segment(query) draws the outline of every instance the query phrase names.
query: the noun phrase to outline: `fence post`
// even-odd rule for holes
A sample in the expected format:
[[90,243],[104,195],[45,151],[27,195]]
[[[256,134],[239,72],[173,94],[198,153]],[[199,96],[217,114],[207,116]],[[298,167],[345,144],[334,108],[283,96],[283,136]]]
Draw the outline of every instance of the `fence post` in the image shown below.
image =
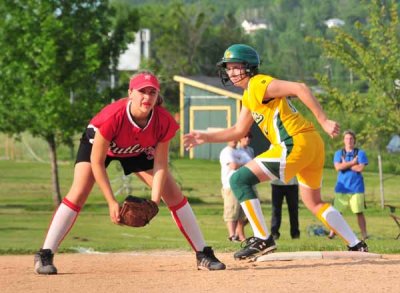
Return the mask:
[[381,208],[384,209],[384,194],[383,177],[382,164],[381,155],[379,151],[378,156],[378,162],[379,172],[380,186],[381,204]]

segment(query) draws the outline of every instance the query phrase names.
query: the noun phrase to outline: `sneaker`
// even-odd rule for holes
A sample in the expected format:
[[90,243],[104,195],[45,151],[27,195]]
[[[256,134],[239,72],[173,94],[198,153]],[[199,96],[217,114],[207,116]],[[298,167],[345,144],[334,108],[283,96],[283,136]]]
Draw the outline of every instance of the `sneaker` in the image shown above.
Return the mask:
[[228,240],[231,242],[241,242],[238,236],[236,235],[228,237]]
[[335,238],[335,234],[336,235],[334,231],[331,230],[328,236],[329,239],[331,239]]
[[203,251],[197,252],[196,251],[197,266],[198,270],[223,270],[227,267],[226,266],[216,258],[213,251],[211,247],[204,247]]
[[246,259],[251,258],[255,258],[262,255],[269,253],[270,253],[276,250],[276,245],[274,240],[272,236],[269,236],[269,238],[265,240],[255,237],[251,237],[245,240],[242,244],[242,249],[234,254],[234,258],[238,260]]
[[273,233],[272,236],[274,240],[278,240],[280,238],[280,234],[278,231],[277,233]]
[[357,251],[364,252],[368,252],[368,248],[367,244],[363,241],[360,241],[359,243],[352,247],[349,247],[348,245],[348,250],[351,251]]
[[34,259],[34,269],[35,273],[40,274],[50,275],[51,274],[57,274],[57,270],[53,263],[54,254],[52,253],[51,249],[41,249],[35,254]]

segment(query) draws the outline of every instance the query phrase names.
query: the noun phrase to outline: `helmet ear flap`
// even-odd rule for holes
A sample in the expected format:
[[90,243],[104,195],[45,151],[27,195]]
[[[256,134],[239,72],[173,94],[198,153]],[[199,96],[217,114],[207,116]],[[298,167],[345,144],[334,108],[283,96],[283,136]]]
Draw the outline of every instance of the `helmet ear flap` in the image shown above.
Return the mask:
[[257,75],[258,73],[258,67],[255,67],[248,64],[246,64],[246,68],[245,71],[247,75],[251,77]]
[[[225,69],[226,69],[226,61],[222,61],[217,63],[217,72],[219,77],[221,81],[224,86],[229,86],[233,85],[233,83],[229,77],[229,76]],[[238,62],[243,64],[245,68],[245,75],[251,77],[252,77],[258,74],[258,67],[252,66],[253,65],[246,63],[248,62]]]

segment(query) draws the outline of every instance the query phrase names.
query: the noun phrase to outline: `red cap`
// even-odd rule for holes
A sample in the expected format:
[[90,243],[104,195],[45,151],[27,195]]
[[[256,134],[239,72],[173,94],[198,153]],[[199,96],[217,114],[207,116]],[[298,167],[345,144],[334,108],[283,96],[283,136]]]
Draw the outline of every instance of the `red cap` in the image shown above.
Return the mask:
[[157,78],[153,75],[149,73],[141,73],[131,78],[129,85],[129,89],[133,89],[138,90],[142,89],[146,87],[152,87],[159,91],[160,89],[159,83]]

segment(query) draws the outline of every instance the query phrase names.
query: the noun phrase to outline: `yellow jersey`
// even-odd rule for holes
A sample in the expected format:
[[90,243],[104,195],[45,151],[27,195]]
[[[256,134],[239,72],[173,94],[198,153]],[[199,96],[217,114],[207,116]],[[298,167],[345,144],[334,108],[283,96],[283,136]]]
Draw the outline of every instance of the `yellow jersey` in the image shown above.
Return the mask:
[[250,78],[247,89],[243,92],[242,105],[250,110],[254,119],[264,136],[268,139],[271,144],[281,144],[282,141],[286,144],[292,144],[293,140],[293,136],[297,134],[311,131],[315,131],[314,125],[300,114],[291,102],[288,97],[281,97],[271,98],[265,101],[263,101],[266,89],[274,78],[267,75],[259,74]]

